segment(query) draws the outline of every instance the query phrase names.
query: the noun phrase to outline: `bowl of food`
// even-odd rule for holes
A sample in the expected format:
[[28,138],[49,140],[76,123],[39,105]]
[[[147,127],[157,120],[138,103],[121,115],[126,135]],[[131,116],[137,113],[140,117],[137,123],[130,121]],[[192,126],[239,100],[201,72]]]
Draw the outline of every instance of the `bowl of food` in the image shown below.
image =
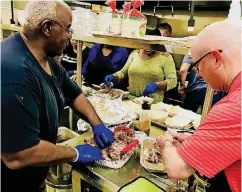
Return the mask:
[[141,144],[141,150],[140,163],[147,171],[152,172],[160,172],[164,173],[165,171],[164,165],[162,161],[162,155],[159,149],[157,148],[155,139],[151,138],[148,138],[144,140],[143,141]]

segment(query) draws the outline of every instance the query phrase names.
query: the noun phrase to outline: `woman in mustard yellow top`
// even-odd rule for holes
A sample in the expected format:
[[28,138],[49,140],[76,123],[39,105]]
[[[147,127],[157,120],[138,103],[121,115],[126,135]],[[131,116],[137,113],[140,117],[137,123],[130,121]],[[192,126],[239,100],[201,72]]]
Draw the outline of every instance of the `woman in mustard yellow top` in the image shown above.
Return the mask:
[[115,79],[119,79],[120,80],[128,77],[129,81],[129,91],[131,95],[138,96],[149,96],[155,99],[155,101],[163,101],[164,96],[164,92],[173,88],[176,87],[177,82],[177,78],[175,66],[172,56],[168,53],[163,53],[154,51],[146,50],[140,49],[142,50],[136,50],[131,53],[127,62],[123,68],[119,71],[113,74],[114,75],[109,75],[105,77],[105,83],[107,85]]

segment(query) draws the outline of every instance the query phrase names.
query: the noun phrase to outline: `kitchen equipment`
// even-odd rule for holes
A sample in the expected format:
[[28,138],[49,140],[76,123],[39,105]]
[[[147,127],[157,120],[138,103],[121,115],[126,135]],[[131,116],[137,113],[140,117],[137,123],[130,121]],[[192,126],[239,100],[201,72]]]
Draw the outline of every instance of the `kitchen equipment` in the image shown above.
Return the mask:
[[146,139],[141,143],[141,148],[140,163],[147,171],[152,172],[158,172],[165,173],[165,171],[164,164],[160,162],[156,163],[149,163],[147,160],[147,156],[146,151],[151,148],[153,148],[155,143],[155,139],[150,137]]
[[149,105],[147,101],[146,101],[142,104],[142,108],[139,118],[139,128],[140,130],[145,132],[148,136],[149,135],[151,123],[151,113],[152,113],[150,109],[151,109],[150,103]]

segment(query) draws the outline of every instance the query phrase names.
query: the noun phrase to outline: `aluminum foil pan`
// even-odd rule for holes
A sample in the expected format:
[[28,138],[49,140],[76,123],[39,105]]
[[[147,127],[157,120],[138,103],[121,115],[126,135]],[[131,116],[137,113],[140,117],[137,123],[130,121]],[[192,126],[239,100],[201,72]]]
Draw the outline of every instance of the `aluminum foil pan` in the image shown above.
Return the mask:
[[[96,164],[101,166],[110,168],[114,169],[118,169],[123,167],[128,161],[133,154],[134,154],[135,150],[135,148],[131,150],[131,151],[124,155],[123,159],[121,160],[114,161],[110,161],[106,160],[98,161],[95,162]],[[147,136],[144,132],[139,131],[135,131],[134,136],[134,138],[139,140],[140,144],[145,138],[146,140]]]

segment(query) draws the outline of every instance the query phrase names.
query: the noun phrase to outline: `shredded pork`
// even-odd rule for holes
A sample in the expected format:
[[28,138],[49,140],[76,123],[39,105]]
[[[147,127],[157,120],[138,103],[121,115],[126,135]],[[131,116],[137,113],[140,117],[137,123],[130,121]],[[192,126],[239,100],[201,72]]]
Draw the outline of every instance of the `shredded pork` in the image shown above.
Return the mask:
[[[114,161],[121,160],[125,158],[125,155],[122,155],[121,150],[122,152],[123,148],[127,146],[133,139],[133,134],[132,134],[129,136],[127,132],[121,131],[119,131],[114,133],[115,140],[112,145],[102,150],[102,156],[103,156],[105,160]],[[98,146],[93,138],[86,140],[85,143],[89,144],[95,147],[99,147]],[[129,151],[128,153],[130,153]]]

